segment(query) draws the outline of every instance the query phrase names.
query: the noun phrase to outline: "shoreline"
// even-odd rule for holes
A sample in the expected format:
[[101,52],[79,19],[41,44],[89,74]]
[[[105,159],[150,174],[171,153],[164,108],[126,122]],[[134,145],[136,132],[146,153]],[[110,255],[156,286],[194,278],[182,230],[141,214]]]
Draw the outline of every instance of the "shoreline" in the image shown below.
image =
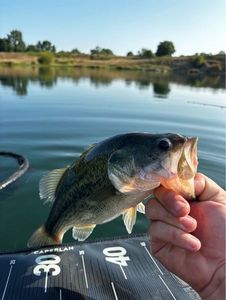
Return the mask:
[[92,58],[88,55],[70,55],[62,56],[57,54],[53,54],[52,62],[46,65],[38,63],[38,59],[42,53],[36,54],[38,53],[0,52],[0,67],[28,66],[41,67],[62,67],[85,68],[93,69],[118,70],[145,71],[160,74],[180,73],[193,75],[200,74],[207,75],[212,74],[223,75],[225,72],[225,55],[206,56],[205,63],[197,67],[194,63],[196,56],[166,57],[156,57],[148,59],[141,59],[136,57],[130,58],[117,56],[99,59]]
[[58,78],[63,78],[61,79],[69,78],[76,82],[82,79],[89,79],[95,86],[104,85],[110,85],[115,80],[124,80],[127,85],[134,84],[140,89],[144,89],[151,85],[160,94],[167,94],[170,90],[170,84],[174,83],[181,85],[185,85],[193,87],[206,87],[216,89],[225,89],[225,78],[224,74],[189,74],[177,72],[163,73],[147,72],[149,71],[138,70],[99,68],[78,67],[63,65],[65,66],[47,66],[27,64],[16,64],[9,66],[0,64],[0,81],[1,85],[12,86],[16,91],[21,92],[20,88],[26,87],[30,79],[33,82],[39,82],[43,85],[51,86],[55,84]]

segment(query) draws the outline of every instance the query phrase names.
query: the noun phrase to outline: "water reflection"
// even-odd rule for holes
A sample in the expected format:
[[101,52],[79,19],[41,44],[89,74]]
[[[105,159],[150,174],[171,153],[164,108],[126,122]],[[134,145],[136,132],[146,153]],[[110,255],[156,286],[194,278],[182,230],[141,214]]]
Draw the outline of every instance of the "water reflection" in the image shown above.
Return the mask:
[[215,89],[224,89],[224,80],[223,76],[217,76],[189,75],[173,74],[169,75],[161,74],[154,74],[149,72],[139,71],[107,70],[94,69],[76,68],[53,68],[43,67],[37,68],[39,67],[0,67],[0,83],[2,86],[11,87],[15,91],[17,95],[22,96],[26,95],[28,92],[28,86],[30,82],[37,82],[42,87],[47,88],[51,88],[56,85],[58,79],[65,79],[70,80],[75,84],[79,84],[80,80],[88,79],[91,85],[95,86],[97,88],[101,86],[110,86],[114,80],[123,80],[127,86],[134,84],[141,90],[149,88],[152,84],[154,95],[158,97],[166,97],[170,92],[170,83],[174,83],[196,87],[209,87]]
[[155,96],[159,97],[163,97],[163,98],[167,97],[167,96],[169,93],[170,92],[169,81],[165,81],[163,80],[161,81],[153,82],[153,91],[155,95]]
[[40,67],[39,70],[38,75],[39,79],[38,80],[40,84],[40,86],[48,88],[53,87],[57,82],[57,77],[55,75],[54,69],[46,67]]
[[108,76],[101,76],[101,72],[100,74],[96,73],[98,74],[90,74],[89,79],[91,84],[96,87],[98,88],[100,86],[107,86],[111,85],[112,81],[113,81],[112,79],[107,77]]
[[0,75],[0,82],[2,86],[5,86],[10,87],[15,91],[17,95],[22,96],[27,94],[27,89],[29,78],[27,77],[23,77],[5,76],[1,77]]

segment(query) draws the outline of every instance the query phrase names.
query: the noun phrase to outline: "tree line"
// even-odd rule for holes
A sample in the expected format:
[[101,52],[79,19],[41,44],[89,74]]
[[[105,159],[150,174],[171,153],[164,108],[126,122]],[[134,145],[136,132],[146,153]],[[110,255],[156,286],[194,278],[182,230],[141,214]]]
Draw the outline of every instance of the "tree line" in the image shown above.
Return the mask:
[[56,52],[56,48],[50,41],[46,40],[42,41],[38,41],[36,45],[26,45],[23,39],[22,32],[18,30],[13,30],[4,38],[0,38],[0,52],[23,52],[27,51],[38,52],[43,51]]
[[[164,42],[160,42],[155,53],[153,53],[151,49],[142,48],[141,51],[138,51],[137,56],[141,58],[153,58],[155,55],[159,57],[162,56],[170,56],[176,52],[175,47],[173,43],[174,42],[168,41],[162,41]],[[130,51],[127,53],[127,57],[131,57],[136,56],[132,51]]]
[[[55,46],[50,41],[46,40],[42,41],[38,41],[36,45],[30,44],[26,45],[25,41],[24,43],[22,32],[18,30],[13,30],[5,37],[0,39],[0,52],[47,52],[56,53],[59,55],[65,55],[69,54],[84,55],[84,53],[82,53],[76,48],[69,51],[61,51],[57,52]],[[175,48],[173,42],[169,41],[160,42],[155,53],[153,53],[151,49],[142,48],[136,55],[131,51],[127,52],[127,57],[150,58],[157,56],[170,56],[175,52]],[[115,55],[111,49],[105,48],[98,47],[90,50],[90,57],[95,59],[96,58],[111,57]]]

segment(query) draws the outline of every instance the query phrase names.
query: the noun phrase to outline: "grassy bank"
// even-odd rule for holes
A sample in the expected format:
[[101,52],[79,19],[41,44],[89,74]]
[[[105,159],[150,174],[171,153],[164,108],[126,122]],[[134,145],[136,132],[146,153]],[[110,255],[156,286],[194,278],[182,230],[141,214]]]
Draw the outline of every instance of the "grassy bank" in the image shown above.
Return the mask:
[[[54,54],[48,64],[49,65],[55,67],[61,66],[62,67],[70,67],[85,68],[102,69],[125,70],[131,70],[148,71],[156,73],[162,73],[166,74],[172,72],[181,72],[189,74],[197,74],[201,73],[214,74],[221,74],[225,73],[225,55],[203,56],[192,56],[170,57],[156,57],[148,59],[141,59],[138,57],[121,57],[117,56],[97,58],[87,55],[62,55]],[[42,57],[43,53],[26,53],[0,52],[0,65],[14,66],[17,65],[29,65],[36,66],[45,64],[45,62],[40,64],[40,57]]]

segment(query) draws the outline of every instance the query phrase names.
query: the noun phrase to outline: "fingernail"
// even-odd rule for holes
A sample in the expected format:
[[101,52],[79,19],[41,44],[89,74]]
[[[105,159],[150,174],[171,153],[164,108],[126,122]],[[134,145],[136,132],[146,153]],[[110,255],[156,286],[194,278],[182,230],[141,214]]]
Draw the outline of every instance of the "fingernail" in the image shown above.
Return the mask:
[[189,250],[194,251],[198,251],[200,249],[201,245],[200,241],[196,238],[194,236],[190,235],[188,240],[187,247]]
[[177,213],[181,212],[181,210],[187,208],[188,204],[184,201],[176,201],[174,204],[174,211]]
[[202,192],[205,187],[205,179],[203,177],[202,178],[200,174],[196,174],[198,175],[194,178],[195,184],[195,192],[196,196],[199,196]]
[[175,212],[179,212],[183,206],[183,203],[180,201],[178,201],[174,203],[174,208]]
[[188,215],[184,217],[182,217],[179,219],[181,224],[182,229],[187,230],[191,232],[191,231],[195,230],[196,224],[196,220],[190,216]]

